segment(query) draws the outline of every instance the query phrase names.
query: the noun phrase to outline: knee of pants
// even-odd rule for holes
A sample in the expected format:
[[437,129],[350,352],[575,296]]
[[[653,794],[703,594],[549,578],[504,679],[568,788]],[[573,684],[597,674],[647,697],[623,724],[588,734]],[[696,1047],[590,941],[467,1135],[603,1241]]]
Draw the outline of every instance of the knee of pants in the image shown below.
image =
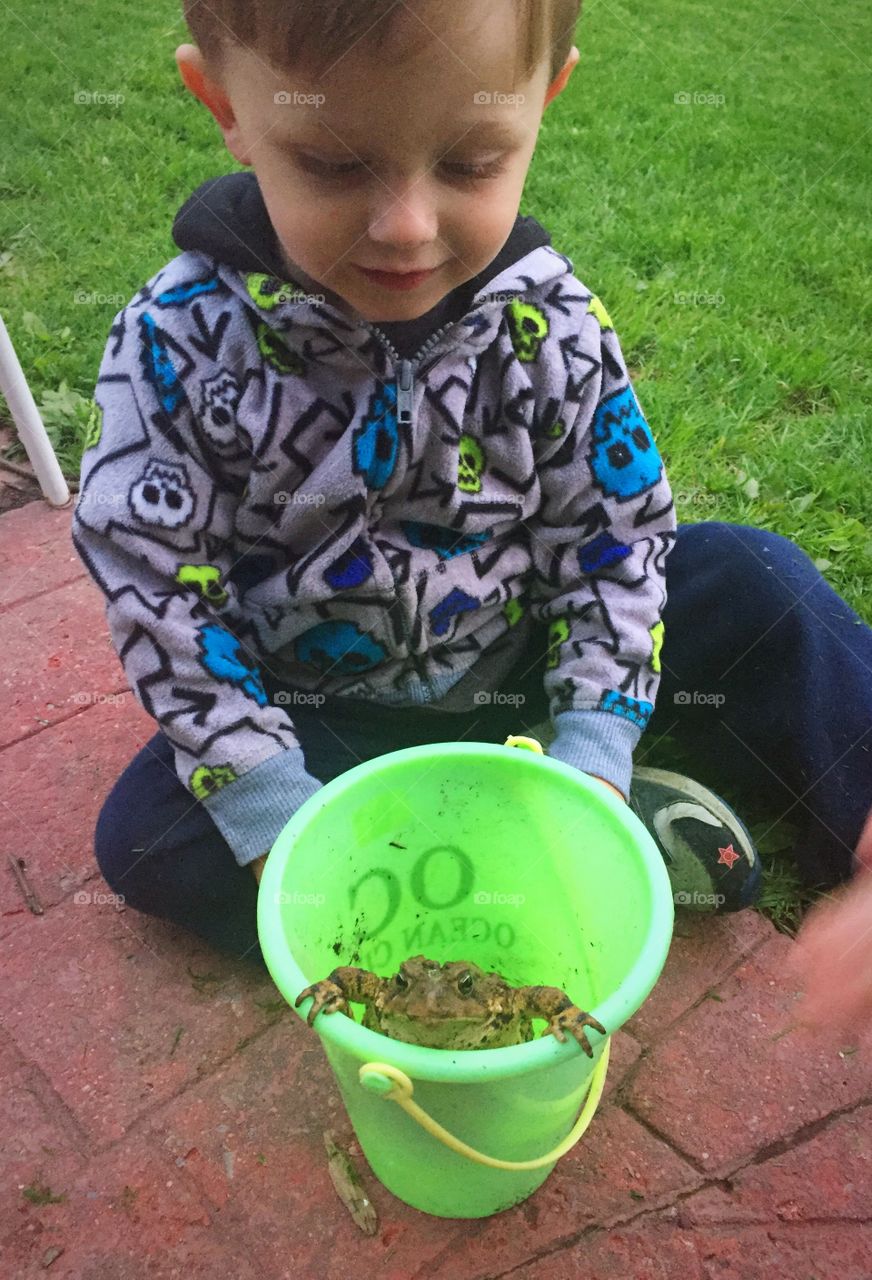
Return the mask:
[[821,576],[808,555],[789,538],[757,527],[713,521],[684,526],[682,533],[682,562],[685,573],[692,577],[697,571],[701,576],[715,568],[715,576],[710,580],[719,598],[715,603],[743,609],[752,617],[755,628],[763,632],[779,624],[791,630],[799,620],[795,607]]
[[113,891],[125,897],[133,905],[140,873],[144,874],[148,860],[147,851],[142,842],[134,833],[133,825],[128,819],[128,809],[117,802],[110,793],[97,819],[94,836],[94,850],[97,863],[104,879]]

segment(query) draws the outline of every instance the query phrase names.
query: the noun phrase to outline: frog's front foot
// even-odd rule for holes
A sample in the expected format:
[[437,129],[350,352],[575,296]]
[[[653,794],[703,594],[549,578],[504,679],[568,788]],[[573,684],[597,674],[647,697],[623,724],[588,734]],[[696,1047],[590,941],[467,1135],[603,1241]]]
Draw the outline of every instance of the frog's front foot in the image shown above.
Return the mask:
[[553,1015],[549,1022],[548,1031],[554,1035],[560,1042],[565,1042],[567,1030],[574,1037],[588,1056],[593,1058],[593,1051],[585,1033],[585,1027],[590,1027],[597,1031],[604,1036],[608,1034],[604,1026],[595,1017],[573,1005],[569,1006]]
[[341,1012],[348,1013],[348,1003],[343,989],[335,982],[328,978],[311,985],[304,989],[295,1000],[295,1009],[306,999],[312,996],[313,1002],[307,1016],[307,1024],[311,1027],[317,1014],[322,1011],[326,1013]]

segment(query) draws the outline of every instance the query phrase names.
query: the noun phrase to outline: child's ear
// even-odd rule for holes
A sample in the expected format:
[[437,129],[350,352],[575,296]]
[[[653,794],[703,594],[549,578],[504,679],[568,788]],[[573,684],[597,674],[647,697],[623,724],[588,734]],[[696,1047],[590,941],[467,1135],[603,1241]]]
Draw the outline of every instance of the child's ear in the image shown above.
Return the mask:
[[547,106],[565,87],[572,72],[580,57],[578,48],[573,46],[563,67],[552,82],[547,91],[544,105]]
[[175,57],[183,82],[192,94],[207,107],[220,127],[226,145],[239,164],[247,165],[251,163],[230,101],[222,87],[210,77],[204,57],[197,46],[185,43],[176,50]]

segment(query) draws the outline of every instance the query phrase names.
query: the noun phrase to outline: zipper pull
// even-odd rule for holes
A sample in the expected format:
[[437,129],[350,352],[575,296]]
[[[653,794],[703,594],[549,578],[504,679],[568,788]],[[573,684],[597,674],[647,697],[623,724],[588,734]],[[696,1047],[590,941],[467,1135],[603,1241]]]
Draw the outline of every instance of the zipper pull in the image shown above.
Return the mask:
[[399,425],[413,423],[413,392],[414,386],[412,362],[404,359],[399,362],[397,380],[397,420]]

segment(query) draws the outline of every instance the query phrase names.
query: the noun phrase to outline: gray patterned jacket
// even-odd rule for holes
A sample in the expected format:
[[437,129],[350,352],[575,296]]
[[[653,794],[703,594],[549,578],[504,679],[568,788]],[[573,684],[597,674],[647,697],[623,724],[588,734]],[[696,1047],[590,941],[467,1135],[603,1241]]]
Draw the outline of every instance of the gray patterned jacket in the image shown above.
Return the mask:
[[545,685],[556,735],[550,754],[628,790],[634,747],[650,715],[659,681],[665,559],[676,535],[672,497],[658,451],[629,381],[618,339],[604,307],[574,275],[571,261],[542,243],[488,281],[460,319],[435,332],[412,360],[402,358],[376,324],[354,319],[289,280],[228,265],[207,252],[184,251],[158,272],[114,319],[99,374],[72,533],[78,552],[106,597],[109,628],[133,691],[173,744],[179,779],[207,808],[242,866],[267,851],[294,809],[321,786],[307,771],[287,706],[269,703],[262,672],[293,688],[408,706],[469,706],[480,690],[495,689],[538,623],[549,627]]

